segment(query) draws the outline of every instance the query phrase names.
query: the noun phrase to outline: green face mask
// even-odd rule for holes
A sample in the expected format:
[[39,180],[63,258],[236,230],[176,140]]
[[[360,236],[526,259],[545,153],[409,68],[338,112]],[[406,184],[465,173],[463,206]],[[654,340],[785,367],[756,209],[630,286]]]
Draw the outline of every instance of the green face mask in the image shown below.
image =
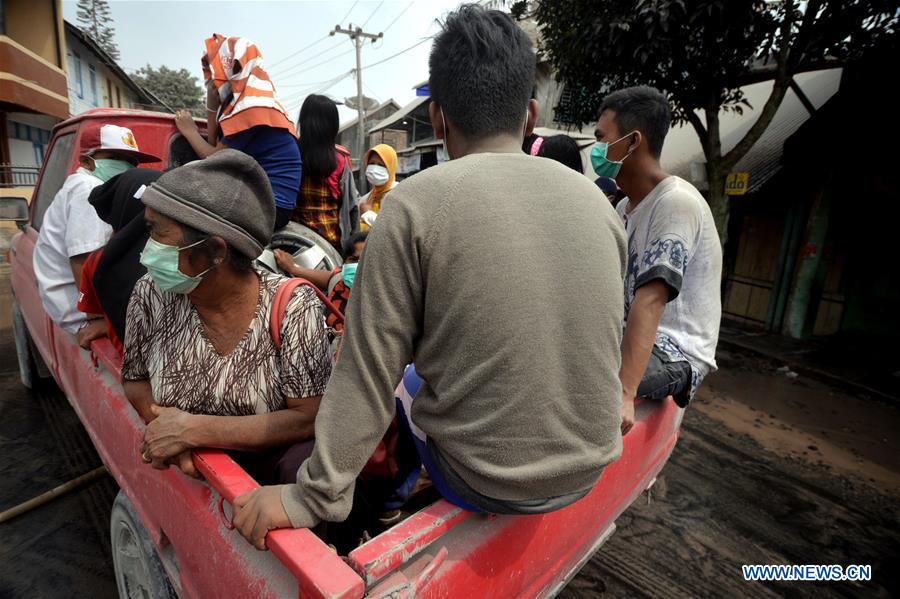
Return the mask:
[[140,256],[140,263],[146,267],[148,272],[156,285],[163,291],[182,294],[189,294],[198,286],[204,276],[212,267],[193,277],[183,274],[179,268],[179,252],[203,243],[205,239],[183,247],[172,246],[159,243],[150,238]]
[[625,156],[621,161],[610,161],[607,156],[608,148],[625,139],[632,134],[628,134],[611,143],[601,141],[597,141],[593,146],[590,157],[593,169],[597,176],[615,179],[624,161],[630,153]]
[[358,263],[345,263],[342,268],[342,279],[344,283],[348,288],[352,288],[355,279],[355,275],[357,271]]
[[104,182],[134,167],[128,161],[113,159],[94,159],[94,169],[91,174]]

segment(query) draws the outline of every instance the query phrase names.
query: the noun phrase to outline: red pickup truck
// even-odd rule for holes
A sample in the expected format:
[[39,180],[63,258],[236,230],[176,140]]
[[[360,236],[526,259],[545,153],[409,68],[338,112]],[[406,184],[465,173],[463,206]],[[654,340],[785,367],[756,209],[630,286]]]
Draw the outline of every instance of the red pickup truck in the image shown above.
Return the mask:
[[[197,482],[174,469],[156,471],[143,464],[138,451],[144,424],[125,398],[120,382],[120,357],[107,339],[96,341],[89,352],[80,348],[72,335],[58,328],[43,311],[32,264],[34,249],[44,214],[66,177],[77,168],[80,136],[86,122],[100,120],[130,127],[144,149],[164,159],[155,168],[171,167],[194,158],[175,126],[172,115],[130,110],[97,109],[57,124],[30,207],[20,198],[0,199],[0,219],[17,221],[22,231],[10,243],[16,339],[23,382],[30,385],[39,376],[51,376],[67,396],[120,489],[113,506],[110,523],[115,572],[121,597],[257,598],[262,597],[547,597],[557,594],[615,530],[615,520],[656,478],[675,446],[682,414],[672,401],[638,404],[636,425],[624,439],[622,457],[605,469],[596,487],[580,501],[554,513],[529,516],[501,516],[470,513],[439,499],[344,556],[337,555],[308,529],[270,531],[267,552],[257,552],[230,526],[230,501],[257,486],[256,482],[222,451],[195,451],[193,461],[206,480]],[[334,260],[303,235],[281,241],[309,263],[328,267]]]

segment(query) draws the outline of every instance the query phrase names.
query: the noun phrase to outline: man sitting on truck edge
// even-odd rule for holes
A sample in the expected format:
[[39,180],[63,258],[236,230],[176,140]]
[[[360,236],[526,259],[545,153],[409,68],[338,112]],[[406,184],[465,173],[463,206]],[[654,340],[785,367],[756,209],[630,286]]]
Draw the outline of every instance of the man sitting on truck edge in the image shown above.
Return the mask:
[[604,98],[595,132],[596,142],[590,158],[598,176],[614,178],[627,197],[617,204],[616,210],[625,223],[629,256],[624,288],[625,324],[620,375],[622,386],[622,433],[626,434],[634,422],[634,401],[636,397],[661,400],[672,394],[679,407],[685,407],[705,375],[716,369],[715,352],[721,315],[720,288],[722,256],[720,242],[709,206],[701,194],[687,181],[664,172],[659,162],[664,140],[670,126],[670,111],[667,98],[655,88],[640,86],[617,91]]
[[110,226],[99,218],[93,206],[87,201],[93,188],[140,163],[160,162],[160,158],[140,151],[132,131],[128,128],[110,124],[95,125],[88,123],[85,127],[81,140],[81,167],[68,177],[45,213],[34,252],[33,266],[43,307],[52,320],[69,333],[76,334],[83,326],[91,326],[103,330],[106,326],[99,314],[95,320],[88,321],[86,315],[77,309],[83,265],[89,254],[105,244],[111,232]]
[[[504,13],[469,4],[449,14],[430,54],[431,121],[452,160],[398,184],[369,236],[351,296],[342,349],[316,419],[314,452],[298,471],[297,484],[260,488],[235,500],[235,526],[258,548],[264,548],[267,530],[279,527],[310,527],[321,521],[342,521],[350,511],[355,480],[397,410],[393,391],[413,356],[421,382],[407,415],[422,443],[416,445],[439,491],[450,501],[473,510],[509,514],[543,513],[561,508],[588,494],[604,468],[621,453],[619,364],[623,312],[622,293],[626,245],[623,229],[612,207],[592,181],[553,160],[537,161],[521,152],[522,139],[533,130],[538,103],[530,99],[535,77],[535,55],[529,37]],[[577,276],[558,278],[578,260]],[[572,309],[565,297],[580,297],[578,309]],[[496,268],[484,270],[486,256]]]

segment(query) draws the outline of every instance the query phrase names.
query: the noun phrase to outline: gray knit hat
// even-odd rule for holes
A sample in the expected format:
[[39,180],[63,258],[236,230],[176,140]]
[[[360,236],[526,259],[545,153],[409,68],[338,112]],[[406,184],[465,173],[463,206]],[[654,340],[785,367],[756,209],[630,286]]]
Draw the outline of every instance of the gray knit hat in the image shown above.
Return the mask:
[[146,189],[141,199],[145,205],[174,220],[207,234],[220,236],[231,247],[252,259],[257,258],[271,239],[275,217],[275,202],[268,176],[254,159],[240,151],[224,149],[205,159],[194,161],[165,173]]

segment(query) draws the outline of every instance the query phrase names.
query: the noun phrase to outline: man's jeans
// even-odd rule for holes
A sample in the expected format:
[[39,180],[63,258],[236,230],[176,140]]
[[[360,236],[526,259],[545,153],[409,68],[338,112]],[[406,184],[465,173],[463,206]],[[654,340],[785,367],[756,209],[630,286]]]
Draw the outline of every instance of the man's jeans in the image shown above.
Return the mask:
[[686,407],[690,401],[689,395],[691,383],[691,365],[685,361],[671,361],[665,352],[654,345],[643,377],[636,394],[638,398],[661,400],[672,394],[679,407]]

